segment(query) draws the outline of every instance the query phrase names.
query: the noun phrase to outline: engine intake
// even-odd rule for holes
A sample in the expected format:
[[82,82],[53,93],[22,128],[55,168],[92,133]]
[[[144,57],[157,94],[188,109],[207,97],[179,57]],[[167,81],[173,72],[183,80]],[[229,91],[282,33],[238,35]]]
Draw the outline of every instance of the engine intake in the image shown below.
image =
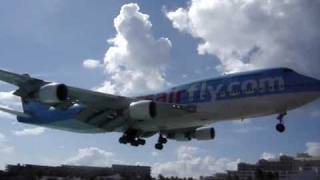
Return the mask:
[[67,100],[68,98],[68,89],[66,85],[62,84],[51,83],[41,87],[38,93],[39,100],[44,103],[51,104],[55,104],[60,103]]
[[142,100],[140,101],[133,102],[130,104],[129,111],[129,115],[131,119],[138,120],[150,120],[155,118],[157,114],[156,105],[156,103],[150,100]]

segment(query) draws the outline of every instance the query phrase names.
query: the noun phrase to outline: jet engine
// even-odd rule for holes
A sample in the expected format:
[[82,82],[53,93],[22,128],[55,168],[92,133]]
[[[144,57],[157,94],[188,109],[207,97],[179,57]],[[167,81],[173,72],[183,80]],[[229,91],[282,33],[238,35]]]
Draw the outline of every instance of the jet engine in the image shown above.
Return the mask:
[[203,129],[199,129],[195,130],[195,131],[192,135],[192,137],[198,140],[210,140],[215,138],[215,132],[214,128],[201,128]]
[[41,87],[38,93],[38,97],[41,102],[49,104],[55,104],[60,103],[68,99],[68,89],[66,85],[62,84],[51,83]]
[[214,139],[215,135],[215,131],[214,128],[202,128],[200,129],[196,129],[196,130],[184,133],[180,132],[174,133],[170,133],[166,136],[170,139],[173,139],[177,141],[190,141],[191,139],[204,140],[209,140]]
[[177,141],[190,141],[192,138],[186,134],[189,134],[187,133],[172,133],[168,134],[167,138],[176,140]]
[[138,120],[149,120],[154,119],[157,113],[156,108],[156,103],[150,100],[139,100],[141,101],[133,102],[131,103],[129,109],[129,115],[131,119]]

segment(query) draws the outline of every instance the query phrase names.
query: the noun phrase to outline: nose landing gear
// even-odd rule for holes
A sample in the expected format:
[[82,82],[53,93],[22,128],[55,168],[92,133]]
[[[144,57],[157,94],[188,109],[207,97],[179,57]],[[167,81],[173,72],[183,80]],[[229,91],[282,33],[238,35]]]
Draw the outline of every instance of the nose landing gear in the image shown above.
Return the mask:
[[279,114],[277,118],[279,121],[279,122],[276,126],[276,130],[281,133],[283,133],[285,130],[285,125],[283,123],[283,119],[286,114],[287,116],[287,113],[281,113],[283,114]]

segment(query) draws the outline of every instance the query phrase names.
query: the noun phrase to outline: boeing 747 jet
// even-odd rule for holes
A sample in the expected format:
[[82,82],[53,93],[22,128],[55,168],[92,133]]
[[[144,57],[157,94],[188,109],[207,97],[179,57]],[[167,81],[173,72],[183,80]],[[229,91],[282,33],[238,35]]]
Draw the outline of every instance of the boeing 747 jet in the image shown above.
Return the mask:
[[277,114],[277,121],[276,130],[283,133],[285,129],[283,119],[288,111],[302,106],[320,97],[320,81],[316,79],[300,74],[288,68],[274,68],[227,75],[217,78],[208,79],[177,86],[160,93],[136,97],[128,97],[112,95],[74,87],[65,84],[46,81],[31,77],[27,73],[22,75],[0,70],[0,80],[14,85],[18,87],[14,95],[21,97],[23,112],[1,107],[0,111],[16,115],[19,122],[50,128],[82,133],[95,133],[118,132],[123,133],[118,142],[125,144],[130,144],[134,146],[145,145],[145,139],[159,133],[158,141],[155,145],[156,149],[161,150],[168,139],[180,141],[201,140],[210,140],[215,138],[215,128],[208,126],[216,122],[257,117]]

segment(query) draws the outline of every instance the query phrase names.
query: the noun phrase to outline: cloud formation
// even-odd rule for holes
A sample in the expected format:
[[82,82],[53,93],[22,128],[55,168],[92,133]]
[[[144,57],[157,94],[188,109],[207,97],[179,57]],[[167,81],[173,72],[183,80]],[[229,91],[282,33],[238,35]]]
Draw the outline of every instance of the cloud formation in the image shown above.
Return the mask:
[[0,134],[0,157],[2,153],[3,154],[10,154],[14,152],[14,147],[10,145],[7,144],[7,140],[5,135],[1,133]]
[[262,156],[261,154],[261,159],[269,160],[274,159],[277,157],[275,155],[271,153],[263,152]]
[[[20,110],[22,109],[19,97],[15,96],[12,93],[14,92],[0,92],[0,106],[6,108]],[[4,112],[0,111],[0,117],[6,119],[15,119],[15,116]]]
[[[158,39],[155,38],[152,33],[152,25],[147,14],[141,13],[138,4],[130,3],[122,6],[119,15],[114,20],[114,26],[117,32],[115,37],[108,40],[110,46],[105,54],[104,63],[104,68],[108,77],[104,83],[96,89],[99,91],[115,94],[128,95],[136,95],[161,89],[166,86],[165,74],[165,70],[170,58],[171,43],[169,39],[162,37]],[[91,67],[92,63],[97,65],[97,62],[90,61]],[[88,68],[89,61],[86,62]]]
[[219,63],[216,68],[222,73],[241,71],[259,68],[284,66],[292,68],[309,75],[320,76],[319,68],[320,46],[320,21],[316,18],[320,16],[320,3],[315,0],[308,1],[292,0],[283,1],[273,0],[268,1],[252,0],[240,0],[236,1],[224,0],[191,0],[187,8],[181,7],[175,10],[166,12],[166,16],[172,21],[172,26],[182,32],[187,33],[200,40],[198,47],[198,54],[209,54],[218,57]]
[[67,164],[76,165],[95,166],[109,166],[113,164],[119,164],[123,163],[123,161],[117,160],[114,154],[114,153],[106,151],[96,147],[89,147],[87,148],[83,148],[79,149],[76,155],[67,159],[64,163]]
[[43,134],[45,132],[45,128],[41,127],[36,127],[34,128],[27,128],[17,131],[13,131],[13,134],[17,136],[37,136]]
[[0,92],[0,105],[4,106],[8,106],[13,108],[14,107],[21,107],[20,98],[14,95],[13,96],[13,92]]
[[314,156],[320,157],[320,142],[310,142],[306,143],[307,150],[306,151],[309,155]]
[[208,175],[211,175],[218,172],[223,172],[226,170],[236,170],[237,166],[241,159],[232,160],[227,158],[215,158],[209,155],[201,156],[198,148],[191,146],[180,146],[177,150],[177,155],[176,160],[168,162],[162,163],[157,163],[153,165],[153,174],[155,175],[160,174],[168,176],[191,177],[196,177]]
[[87,59],[83,61],[83,67],[87,69],[95,69],[102,66],[99,60],[89,59]]

